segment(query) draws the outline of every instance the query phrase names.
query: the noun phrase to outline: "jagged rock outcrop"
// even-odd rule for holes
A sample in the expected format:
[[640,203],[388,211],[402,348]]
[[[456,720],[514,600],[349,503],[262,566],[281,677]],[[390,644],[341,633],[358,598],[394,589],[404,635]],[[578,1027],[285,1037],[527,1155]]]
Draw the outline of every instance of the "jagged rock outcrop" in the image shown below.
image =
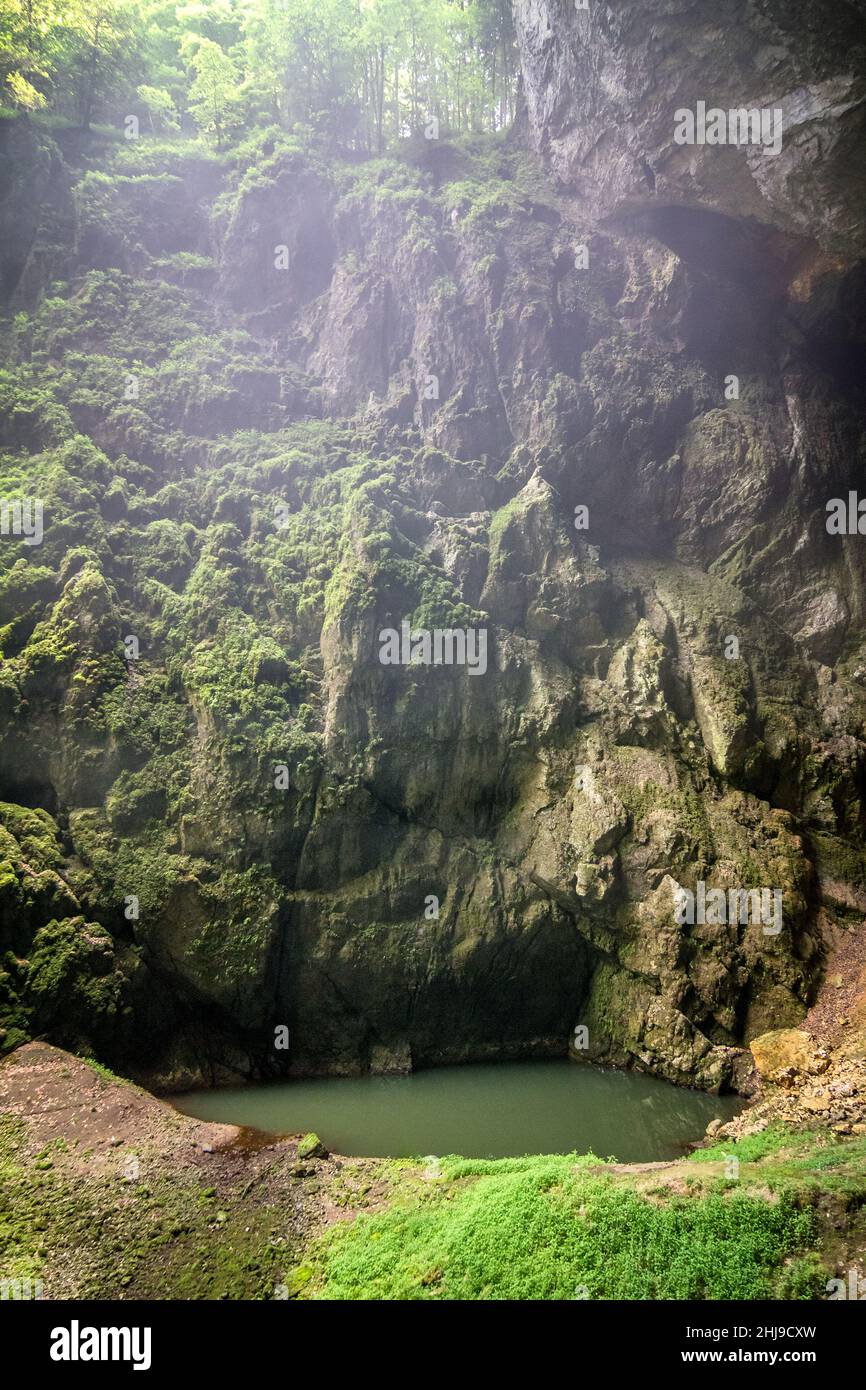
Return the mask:
[[[490,1056],[564,1052],[582,1024],[581,1052],[713,1089],[742,1081],[750,1039],[800,1022],[820,976],[827,924],[852,930],[864,903],[864,537],[828,534],[825,503],[857,487],[864,455],[862,189],[845,158],[859,125],[862,63],[845,36],[845,12],[798,47],[765,6],[709,26],[709,6],[615,5],[581,10],[530,0],[516,6],[532,152],[518,138],[445,144],[435,167],[416,152],[327,174],[269,137],[260,179],[210,166],[166,171],[189,190],[166,231],[171,252],[155,256],[119,174],[98,204],[73,190],[88,219],[68,293],[41,299],[7,355],[16,392],[7,447],[29,457],[47,501],[45,544],[34,554],[3,539],[0,795],[55,817],[66,934],[109,929],[119,954],[117,1053],[146,1055],[152,1077],[397,1068]],[[672,148],[670,108],[697,100],[778,101],[801,117],[773,175],[745,151]],[[402,627],[484,632],[484,665],[382,664],[382,633]],[[20,941],[1,981],[25,1029],[28,941]],[[681,892],[724,895],[725,909],[679,920]],[[738,893],[779,894],[780,920],[740,913]],[[37,934],[60,910],[48,902],[27,919]],[[101,995],[91,1035],[108,1055]],[[274,1051],[276,1026],[290,1026],[290,1051]]]
[[[848,266],[863,256],[866,204],[857,151],[862,145],[866,107],[864,8],[860,0],[817,0],[806,12],[781,0],[733,0],[722,13],[712,0],[689,0],[673,6],[662,0],[615,0],[611,4],[562,5],[559,0],[514,0],[529,128],[557,179],[597,216],[651,208],[656,229],[680,229],[684,238],[705,232],[704,254],[713,254],[712,220],[675,215],[675,209],[712,210],[734,218],[726,259],[742,253],[752,274],[762,267],[750,253],[750,236],[781,259],[810,251],[812,264],[831,270],[837,260]],[[770,155],[758,144],[735,148],[724,143],[680,144],[675,139],[676,113],[700,101],[709,109],[765,109],[781,112],[781,143]],[[777,228],[778,239],[762,238],[751,220]]]

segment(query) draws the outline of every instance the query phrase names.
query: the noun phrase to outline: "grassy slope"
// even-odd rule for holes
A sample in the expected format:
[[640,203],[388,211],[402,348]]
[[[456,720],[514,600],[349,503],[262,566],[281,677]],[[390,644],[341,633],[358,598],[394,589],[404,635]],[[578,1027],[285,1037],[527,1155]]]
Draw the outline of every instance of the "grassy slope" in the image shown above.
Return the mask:
[[[300,1158],[294,1140],[240,1140],[237,1131],[184,1117],[137,1088],[60,1051],[37,1043],[20,1049],[0,1065],[0,1270],[6,1278],[44,1278],[46,1297],[272,1299],[286,1296],[319,1299],[729,1299],[826,1297],[826,1280],[866,1260],[866,1136],[846,1139],[776,1127],[669,1164],[622,1165],[576,1154],[490,1161]],[[731,1152],[740,1160],[738,1178],[728,1177]],[[133,1178],[128,1174],[131,1155],[139,1162]]]
[[[476,1163],[453,1158],[442,1160],[442,1176],[419,1186],[415,1172],[389,1209],[331,1229],[312,1244],[303,1272],[305,1297],[332,1299],[738,1299],[826,1297],[826,1281],[863,1249],[864,1224],[860,1209],[866,1197],[866,1141],[827,1142],[817,1135],[790,1135],[780,1130],[668,1165],[635,1166],[603,1165],[590,1156],[543,1156]],[[741,1158],[738,1180],[725,1177],[726,1154],[735,1146]]]

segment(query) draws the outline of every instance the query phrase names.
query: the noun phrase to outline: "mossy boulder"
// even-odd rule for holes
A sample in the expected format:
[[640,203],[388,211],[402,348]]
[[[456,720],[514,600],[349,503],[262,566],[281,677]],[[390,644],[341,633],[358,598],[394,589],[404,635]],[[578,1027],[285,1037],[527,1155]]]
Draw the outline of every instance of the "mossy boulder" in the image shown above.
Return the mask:
[[302,1160],[313,1158],[324,1158],[328,1156],[327,1151],[318,1136],[310,1131],[299,1140],[296,1151],[297,1159]]

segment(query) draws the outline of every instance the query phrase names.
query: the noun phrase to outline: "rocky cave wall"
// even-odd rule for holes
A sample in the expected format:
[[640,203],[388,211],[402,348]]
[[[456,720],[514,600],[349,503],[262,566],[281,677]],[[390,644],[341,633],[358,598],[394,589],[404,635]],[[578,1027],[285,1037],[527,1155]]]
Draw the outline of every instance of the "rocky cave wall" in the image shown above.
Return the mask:
[[[411,142],[391,159],[357,164],[272,133],[247,163],[181,151],[158,156],[7,121],[0,135],[0,217],[5,231],[4,477],[45,501],[45,539],[38,549],[4,536],[0,613],[1,1010],[6,1047],[31,1034],[89,1050],[165,1084],[243,1075],[385,1069],[485,1057],[564,1054],[577,1024],[588,1030],[587,1055],[714,1089],[743,1082],[748,1038],[802,1018],[829,942],[864,913],[864,537],[828,534],[826,502],[856,489],[864,467],[863,63],[862,6],[817,4],[805,19],[781,4],[622,3],[579,9],[556,0],[517,0],[525,112],[508,136]],[[697,102],[780,106],[787,125],[782,152],[675,146],[673,111]],[[489,634],[487,669],[382,666],[378,634],[408,619],[415,627],[477,627]],[[759,922],[676,922],[674,891],[698,885],[782,892],[783,930],[770,936]],[[277,1025],[290,1027],[288,1053],[272,1046]]]

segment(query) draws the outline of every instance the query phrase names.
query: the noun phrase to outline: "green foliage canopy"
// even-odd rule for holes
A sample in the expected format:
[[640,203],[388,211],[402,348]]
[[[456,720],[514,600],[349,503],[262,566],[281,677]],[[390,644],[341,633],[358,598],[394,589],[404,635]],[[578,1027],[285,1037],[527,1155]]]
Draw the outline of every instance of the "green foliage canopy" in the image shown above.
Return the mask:
[[349,149],[381,153],[389,141],[438,128],[455,133],[503,128],[514,117],[516,86],[513,28],[509,0],[213,0],[175,5],[145,0],[0,0],[0,84],[5,104],[30,113],[44,111],[87,129],[98,119],[118,127],[133,114],[151,131],[198,130],[220,148],[231,134],[266,124],[310,126]]

